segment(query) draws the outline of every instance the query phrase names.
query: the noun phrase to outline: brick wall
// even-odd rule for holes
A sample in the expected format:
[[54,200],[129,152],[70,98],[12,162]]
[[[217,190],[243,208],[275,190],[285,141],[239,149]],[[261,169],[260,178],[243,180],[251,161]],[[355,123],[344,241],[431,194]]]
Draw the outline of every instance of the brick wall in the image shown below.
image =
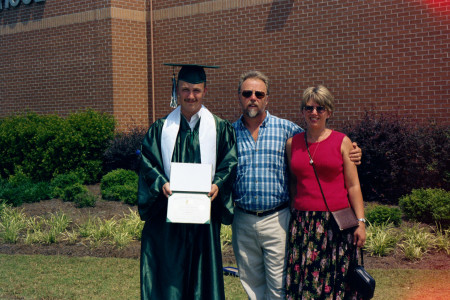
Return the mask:
[[[320,83],[326,85],[335,95],[337,107],[330,125],[338,128],[346,121],[360,118],[365,110],[384,112],[396,112],[414,121],[449,124],[449,33],[450,15],[449,2],[441,0],[362,0],[358,1],[338,0],[233,0],[185,1],[177,0],[153,1],[154,18],[153,53],[151,47],[149,0],[48,0],[0,12],[0,117],[28,108],[41,113],[58,113],[62,115],[87,107],[115,114],[121,130],[134,125],[147,125],[153,121],[153,113],[157,119],[169,113],[172,68],[161,65],[168,62],[220,65],[220,69],[208,70],[208,91],[205,103],[214,113],[233,122],[240,114],[236,91],[240,73],[252,69],[263,71],[271,78],[269,112],[300,123],[299,106],[301,94],[306,87]],[[152,100],[152,85],[156,96]]]
[[113,61],[113,69],[112,71],[114,80],[113,91],[114,114],[119,124],[125,129],[130,126],[144,125],[148,126],[148,86],[146,22],[140,22],[121,20],[114,20],[112,25],[113,37]]
[[14,9],[0,11],[0,49],[3,54],[0,63],[0,110],[0,116],[26,110],[31,110],[41,113],[55,113],[63,115],[90,107],[100,111],[114,114],[119,124],[119,131],[135,124],[148,125],[148,99],[146,1],[94,1],[48,0],[44,3],[35,3],[31,5],[22,5]]
[[155,13],[155,75],[157,118],[169,113],[170,85],[171,68],[160,66],[166,62],[178,62],[220,65],[220,70],[207,70],[209,93],[205,101],[213,112],[227,119],[234,120],[240,115],[236,94],[239,73],[251,69],[257,69],[267,74],[272,81],[269,111],[281,117],[300,123],[299,106],[302,90],[311,85],[324,84],[334,93],[337,103],[336,110],[330,125],[338,128],[346,121],[360,118],[365,110],[384,112],[395,112],[412,120],[425,122],[432,120],[440,123],[449,124],[449,35],[450,11],[448,1],[435,1],[433,6],[424,1],[390,0],[365,1],[319,0],[294,1],[290,0],[268,1],[264,0],[242,1],[225,1],[182,1],[188,6],[180,7],[179,1],[159,1]]
[[93,21],[41,30],[30,31],[1,36],[3,57],[0,62],[0,75],[4,79],[0,81],[0,108],[2,113],[17,111],[22,111],[28,109],[43,113],[59,113],[64,114],[86,107],[92,107],[103,111],[112,112],[112,104],[109,100],[112,96],[111,88],[112,84],[111,43],[111,28],[108,20],[102,21]]

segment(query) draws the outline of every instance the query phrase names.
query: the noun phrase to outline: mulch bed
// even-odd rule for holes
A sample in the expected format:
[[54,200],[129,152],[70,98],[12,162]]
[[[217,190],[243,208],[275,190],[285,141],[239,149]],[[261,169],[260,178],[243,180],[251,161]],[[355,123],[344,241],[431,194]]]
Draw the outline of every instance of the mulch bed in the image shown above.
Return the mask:
[[[121,249],[117,249],[113,246],[108,244],[103,244],[97,247],[80,242],[73,244],[65,242],[60,242],[48,245],[42,245],[38,244],[28,245],[22,243],[12,244],[4,244],[0,243],[0,253],[6,254],[51,255],[83,256],[128,258],[139,259],[140,255],[140,242],[134,241],[125,248]],[[61,211],[70,217],[75,224],[80,224],[86,220],[90,216],[97,216],[104,219],[109,219],[113,217],[120,217],[133,211],[137,211],[137,207],[117,202],[98,200],[96,207],[90,208],[76,208],[73,203],[68,202],[64,202],[58,199],[39,201],[38,203],[27,203],[20,207],[27,216],[43,216],[52,213],[54,214]],[[394,253],[385,257],[373,257],[366,254],[364,258],[366,268],[373,269],[450,269],[450,257],[442,252],[431,252],[425,255],[422,260],[414,261],[406,260],[399,250]],[[230,265],[235,263],[233,251],[231,246],[226,246],[223,252],[223,261],[224,265]],[[98,185],[88,187],[95,192],[99,192]]]

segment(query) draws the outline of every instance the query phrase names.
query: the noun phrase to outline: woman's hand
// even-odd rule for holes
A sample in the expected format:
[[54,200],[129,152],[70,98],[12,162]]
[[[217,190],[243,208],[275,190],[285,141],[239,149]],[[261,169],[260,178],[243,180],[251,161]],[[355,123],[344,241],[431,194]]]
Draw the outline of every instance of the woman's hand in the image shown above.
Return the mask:
[[353,244],[360,248],[364,246],[366,240],[366,236],[365,223],[360,221],[359,222],[359,226],[355,229],[353,239]]

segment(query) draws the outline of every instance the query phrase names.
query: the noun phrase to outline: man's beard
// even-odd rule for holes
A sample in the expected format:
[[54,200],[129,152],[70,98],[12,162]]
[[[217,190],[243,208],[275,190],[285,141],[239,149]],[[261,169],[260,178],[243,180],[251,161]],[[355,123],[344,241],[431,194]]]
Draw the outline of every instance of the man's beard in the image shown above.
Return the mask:
[[249,109],[251,110],[246,110],[246,115],[251,118],[253,118],[257,116],[258,114],[259,116],[259,111],[254,109]]

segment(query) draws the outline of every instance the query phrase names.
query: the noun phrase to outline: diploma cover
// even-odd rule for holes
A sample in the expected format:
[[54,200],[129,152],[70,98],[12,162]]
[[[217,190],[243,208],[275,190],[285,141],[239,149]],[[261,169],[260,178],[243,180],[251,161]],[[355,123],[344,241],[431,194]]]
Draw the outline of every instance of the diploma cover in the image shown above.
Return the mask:
[[172,163],[170,173],[170,187],[172,194],[168,199],[167,217],[166,221],[173,223],[209,224],[211,213],[211,201],[207,194],[211,191],[212,173],[212,164],[186,163]]

